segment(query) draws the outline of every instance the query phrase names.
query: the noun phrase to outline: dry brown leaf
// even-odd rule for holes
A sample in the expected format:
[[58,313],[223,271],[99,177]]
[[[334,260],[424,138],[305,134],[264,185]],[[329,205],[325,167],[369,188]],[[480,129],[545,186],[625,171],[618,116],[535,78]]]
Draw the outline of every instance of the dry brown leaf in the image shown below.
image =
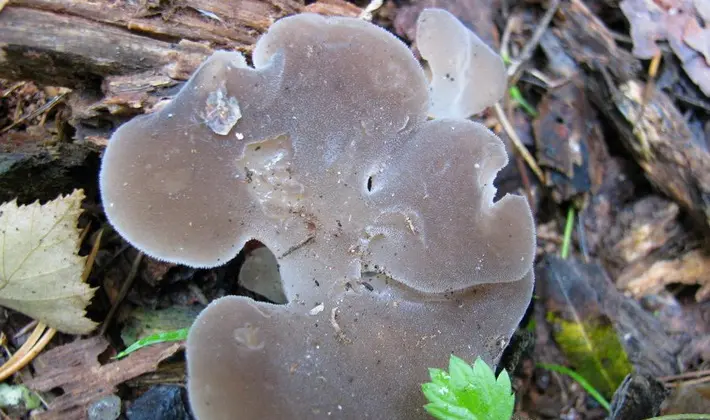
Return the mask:
[[60,388],[65,392],[48,404],[49,411],[34,417],[38,420],[83,419],[87,418],[87,408],[90,403],[102,397],[116,392],[116,386],[128,380],[157,369],[159,363],[174,354],[182,347],[182,343],[162,343],[142,349],[119,361],[103,365],[98,361],[98,357],[107,349],[109,343],[102,337],[98,336],[83,340],[79,340],[53,349],[39,356],[33,363],[36,373],[35,378],[24,382],[29,388],[39,391],[49,391],[55,388]]
[[[666,40],[675,54],[682,63],[685,70],[688,75],[706,95],[710,96],[710,30],[708,18],[710,11],[710,5],[708,0],[623,0],[620,4],[621,9],[631,25],[630,33],[634,44],[633,53],[636,57],[647,60],[661,52],[656,42]],[[704,20],[704,26],[699,23]]]
[[72,334],[85,334],[93,330],[97,324],[85,317],[85,308],[93,296],[95,290],[82,282],[82,274],[86,258],[78,256],[76,252],[80,236],[77,223],[81,210],[80,204],[84,198],[83,190],[75,190],[72,194],[60,197],[43,205],[36,202],[30,205],[20,206],[14,201],[0,205],[0,305],[23,313],[59,331]]

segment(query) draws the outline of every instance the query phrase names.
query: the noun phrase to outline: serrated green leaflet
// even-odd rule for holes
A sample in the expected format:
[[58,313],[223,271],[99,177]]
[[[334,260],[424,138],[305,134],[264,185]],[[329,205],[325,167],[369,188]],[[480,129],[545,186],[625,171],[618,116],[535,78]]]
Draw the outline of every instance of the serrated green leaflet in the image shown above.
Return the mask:
[[428,369],[432,381],[422,385],[422,391],[429,402],[424,407],[429,414],[440,420],[502,420],[509,419],[512,415],[514,407],[514,397],[512,393],[510,379],[507,372],[503,371],[496,380],[494,372],[484,361],[478,358],[472,366],[458,357],[451,355],[449,363],[449,372],[434,368]]

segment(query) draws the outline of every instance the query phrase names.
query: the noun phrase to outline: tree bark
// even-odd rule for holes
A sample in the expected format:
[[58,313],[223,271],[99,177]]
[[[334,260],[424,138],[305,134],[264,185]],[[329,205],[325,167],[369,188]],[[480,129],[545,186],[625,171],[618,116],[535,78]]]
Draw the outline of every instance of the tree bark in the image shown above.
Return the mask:
[[189,2],[152,0],[145,0],[135,4],[125,1],[95,0],[13,0],[0,11],[0,77],[13,80],[30,80],[45,84],[82,89],[97,88],[106,77],[133,74],[151,71],[173,80],[185,80],[212,49],[248,49],[273,21],[281,17],[301,11],[303,5],[294,0],[194,0]]

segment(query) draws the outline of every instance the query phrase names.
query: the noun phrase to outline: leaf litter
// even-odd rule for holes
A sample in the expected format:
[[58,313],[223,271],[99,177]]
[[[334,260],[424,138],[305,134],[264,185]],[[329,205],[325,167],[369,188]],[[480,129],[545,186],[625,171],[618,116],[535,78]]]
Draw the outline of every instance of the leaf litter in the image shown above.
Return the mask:
[[[628,16],[636,59],[626,51],[625,34],[612,34],[605,25],[617,25],[625,19],[614,3],[573,1],[563,2],[550,27],[541,38],[542,49],[547,53],[551,45],[559,47],[557,55],[548,57],[546,63],[534,57],[517,87],[543,117],[555,123],[557,114],[548,110],[562,109],[571,102],[562,98],[552,98],[555,90],[538,75],[579,79],[587,97],[571,106],[593,106],[600,118],[589,118],[582,109],[574,110],[568,127],[574,135],[587,128],[602,132],[599,137],[580,138],[594,147],[599,141],[609,146],[610,155],[598,160],[603,183],[600,188],[558,195],[580,201],[581,207],[572,242],[571,261],[558,269],[580,274],[596,293],[585,287],[579,316],[599,320],[601,325],[613,327],[633,366],[674,380],[665,384],[688,390],[687,381],[706,380],[710,357],[707,324],[708,299],[704,248],[687,238],[699,225],[679,222],[688,214],[698,213],[701,226],[708,224],[706,177],[707,151],[685,145],[693,124],[700,125],[700,138],[706,140],[707,116],[695,105],[671,93],[680,84],[673,80],[671,92],[660,87],[650,96],[644,95],[642,64],[637,58],[647,59],[666,49],[665,41],[680,60],[663,59],[664,68],[683,68],[693,81],[699,79],[704,93],[708,79],[708,0],[624,0],[621,5],[635,12]],[[534,418],[546,417],[603,418],[571,383],[530,367],[530,359],[571,364],[562,354],[547,359],[537,349],[513,376],[520,403],[516,411]],[[229,274],[216,269],[178,279],[173,271],[151,283],[143,279],[149,269],[143,263],[137,284],[141,298],[129,298],[124,312],[131,312],[133,307],[159,309],[176,307],[195,300],[193,293],[174,294],[170,289],[188,283],[210,298],[228,293]],[[469,25],[482,28],[482,35],[498,46],[498,30],[504,35],[502,22],[519,21],[509,44],[513,56],[517,56],[546,9],[529,3],[501,6],[497,1],[476,1],[475,17],[467,19]],[[526,141],[527,148],[538,154],[551,144],[559,152],[575,152],[545,169],[563,174],[539,194],[546,198],[552,189],[568,192],[569,169],[589,171],[581,162],[588,157],[562,135],[550,136],[551,130],[542,130],[534,135],[539,146]],[[679,206],[678,214],[667,220],[662,217],[640,224],[619,226],[628,207],[648,196],[651,189],[651,196],[662,195]],[[554,253],[562,239],[555,237],[555,225],[563,224],[563,215],[544,207],[535,209],[540,223],[551,227],[549,235],[539,239],[541,255]],[[393,24],[400,34],[408,37],[408,7],[389,2],[375,18],[384,26]],[[559,351],[554,331],[548,336],[540,332],[559,327],[562,323],[547,324],[549,313],[542,309],[543,314],[527,327],[535,332],[540,349]],[[63,376],[71,395],[83,395],[98,379],[72,378],[70,369]],[[353,3],[331,0],[309,6],[329,9],[328,14],[359,14]],[[696,399],[682,404],[670,398],[667,413],[697,411],[704,406]],[[429,3],[443,4],[463,17],[472,10],[468,2],[457,0],[436,0]],[[628,144],[641,144],[640,136],[646,136],[651,158],[645,158]],[[102,274],[102,291],[111,297],[124,275],[112,285]],[[126,245],[102,245],[101,254],[120,254]],[[96,356],[78,360],[76,365],[95,370]],[[99,270],[115,271],[124,263],[117,257]],[[153,347],[137,351],[124,361],[140,361]],[[116,385],[122,380],[107,371],[97,375]],[[26,123],[16,125],[5,135],[22,135]],[[39,369],[34,380],[49,381],[50,371]],[[609,229],[618,228],[627,233],[611,242]],[[81,104],[72,104],[67,110],[81,120]],[[0,170],[0,192],[19,190],[17,186],[6,187]],[[20,201],[49,197],[37,193],[21,196]],[[59,368],[64,358],[40,359]],[[541,98],[550,97],[547,111],[540,108]],[[59,413],[56,399],[50,402],[51,413]],[[540,299],[533,303],[537,314],[543,305]],[[587,310],[588,306],[601,306],[601,313]],[[565,315],[559,305],[549,312]],[[79,352],[86,342],[67,349]],[[2,151],[11,153],[17,149],[10,145]],[[589,178],[596,181],[596,172],[588,171]],[[148,322],[137,329],[150,330]],[[19,195],[12,191],[4,200]],[[592,265],[582,266],[577,260],[583,260]],[[694,90],[692,82],[680,79]],[[692,388],[706,390],[702,383]],[[531,127],[529,119],[520,127]],[[696,96],[707,99],[698,89]],[[620,152],[620,142],[628,149]],[[644,216],[634,210],[634,218]],[[144,290],[153,291],[146,299]],[[81,375],[79,366],[72,372]],[[84,396],[75,409],[84,404]]]
[[37,202],[30,205],[20,206],[14,201],[0,205],[0,305],[16,310],[36,319],[61,332],[72,334],[85,334],[91,332],[97,324],[85,317],[85,309],[96,291],[81,280],[86,258],[77,254],[80,235],[77,225],[84,193],[77,189],[73,193],[42,205]]

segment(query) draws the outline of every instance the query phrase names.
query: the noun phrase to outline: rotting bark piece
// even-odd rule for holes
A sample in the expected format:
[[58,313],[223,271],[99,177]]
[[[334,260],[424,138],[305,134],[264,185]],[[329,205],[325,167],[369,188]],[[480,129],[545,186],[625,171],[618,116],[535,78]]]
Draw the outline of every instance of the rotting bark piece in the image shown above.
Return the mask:
[[[186,67],[181,62],[199,63],[205,56],[205,51],[135,34],[112,26],[76,16],[18,7],[13,3],[0,13],[0,39],[2,43],[0,59],[0,77],[17,80],[24,79],[52,85],[95,89],[99,87],[103,78],[110,75],[137,73],[162,69],[166,75],[170,73],[176,75],[175,67]],[[85,33],[94,33],[92,37],[86,37]]]
[[587,253],[596,257],[603,255],[606,251],[608,233],[616,221],[617,213],[635,194],[638,181],[642,176],[632,162],[616,157],[610,157],[604,162],[603,173],[603,181],[596,193],[591,196],[589,202],[580,215],[580,220],[584,223]]
[[[644,102],[642,84],[633,80],[621,86],[621,95],[615,95],[615,105],[625,120],[623,138],[651,182],[666,194],[675,200],[695,217],[697,222],[705,224],[706,228],[710,225],[710,155],[693,141],[693,136],[684,118],[668,96],[657,90]],[[636,129],[632,131],[630,126],[637,121]],[[639,118],[639,113],[642,108],[645,113]],[[646,106],[641,105],[646,101]]]
[[548,91],[538,106],[539,114],[533,124],[535,135],[538,161],[541,166],[548,168],[548,180],[553,186],[553,197],[558,201],[565,201],[579,196],[585,193],[596,191],[602,182],[603,164],[609,156],[603,141],[601,127],[588,102],[580,80],[576,79],[558,88]]
[[50,350],[37,357],[33,363],[36,374],[34,378],[24,383],[34,390],[46,392],[59,387],[65,392],[49,403],[49,410],[36,416],[40,420],[86,419],[87,408],[90,403],[101,396],[109,395],[116,392],[116,386],[128,380],[156,369],[161,361],[171,356],[181,348],[182,343],[162,343],[139,351],[122,360],[102,365],[97,358],[108,348],[109,343],[103,338],[99,336],[77,341]]
[[661,405],[668,393],[663,384],[650,375],[631,374],[627,376],[614,394],[611,404],[609,420],[616,420],[645,419],[657,416],[660,412]]
[[[594,263],[586,264],[574,259],[563,260],[553,256],[548,256],[536,268],[539,279],[540,294],[544,300],[547,311],[556,314],[556,318],[571,326],[579,320],[584,324],[609,326],[613,328],[629,359],[638,372],[655,376],[662,376],[678,373],[677,357],[684,343],[669,337],[658,320],[642,309],[634,299],[621,294],[607,276],[602,267]],[[598,353],[612,361],[620,355]],[[617,378],[620,382],[625,375]]]
[[17,198],[19,203],[26,204],[38,200],[42,202],[55,198],[58,193],[68,193],[78,186],[83,186],[89,196],[96,194],[96,183],[92,182],[87,186],[87,179],[93,180],[93,174],[98,170],[99,155],[84,145],[65,143],[46,145],[46,131],[42,130],[43,135],[28,134],[27,132],[9,132],[0,135],[0,203]]
[[[710,231],[710,155],[693,143],[692,134],[681,113],[668,96],[656,90],[646,102],[643,97],[644,84],[636,79],[641,70],[640,62],[628,53],[617,46],[610,32],[599,19],[595,17],[581,1],[573,0],[560,6],[560,14],[565,18],[553,33],[560,38],[567,51],[580,63],[586,64],[593,70],[587,74],[586,81],[588,96],[596,106],[612,123],[625,147],[630,151],[652,184],[687,210],[704,230]],[[644,109],[644,115],[639,119],[640,109]]]
[[[151,10],[145,9],[142,2],[117,2],[102,0],[88,2],[67,0],[17,0],[6,6],[0,15],[0,40],[4,54],[0,55],[0,77],[36,80],[59,86],[73,86],[89,80],[98,80],[108,74],[123,74],[156,69],[182,59],[191,52],[177,44],[182,40],[203,41],[213,47],[234,49],[248,47],[269,27],[273,20],[300,11],[303,7],[299,2],[291,0],[198,0],[187,3],[159,2],[160,8]],[[85,33],[93,33],[92,37],[86,37]]]
[[618,79],[627,80],[634,78],[642,68],[638,60],[625,50],[618,47],[615,39],[601,20],[580,0],[572,0],[568,2],[562,2],[558,10],[559,18],[551,32],[557,37],[561,39],[563,48],[577,63],[585,65],[594,70],[607,69]]
[[364,11],[361,8],[345,0],[319,0],[307,5],[306,5],[303,11],[306,13],[314,13],[326,16],[335,16],[358,17]]
[[658,196],[647,196],[631,204],[618,208],[614,216],[614,222],[608,229],[602,241],[601,254],[608,268],[615,275],[625,270],[631,265],[647,257],[655,251],[669,246],[676,237],[683,234],[683,229],[678,219],[679,207],[676,203]]
[[710,295],[710,256],[706,250],[696,249],[683,254],[672,260],[658,260],[651,264],[632,266],[623,271],[616,283],[619,288],[630,291],[636,298],[660,292],[668,284],[698,285],[699,289],[695,292],[695,297],[698,302],[706,300]]

